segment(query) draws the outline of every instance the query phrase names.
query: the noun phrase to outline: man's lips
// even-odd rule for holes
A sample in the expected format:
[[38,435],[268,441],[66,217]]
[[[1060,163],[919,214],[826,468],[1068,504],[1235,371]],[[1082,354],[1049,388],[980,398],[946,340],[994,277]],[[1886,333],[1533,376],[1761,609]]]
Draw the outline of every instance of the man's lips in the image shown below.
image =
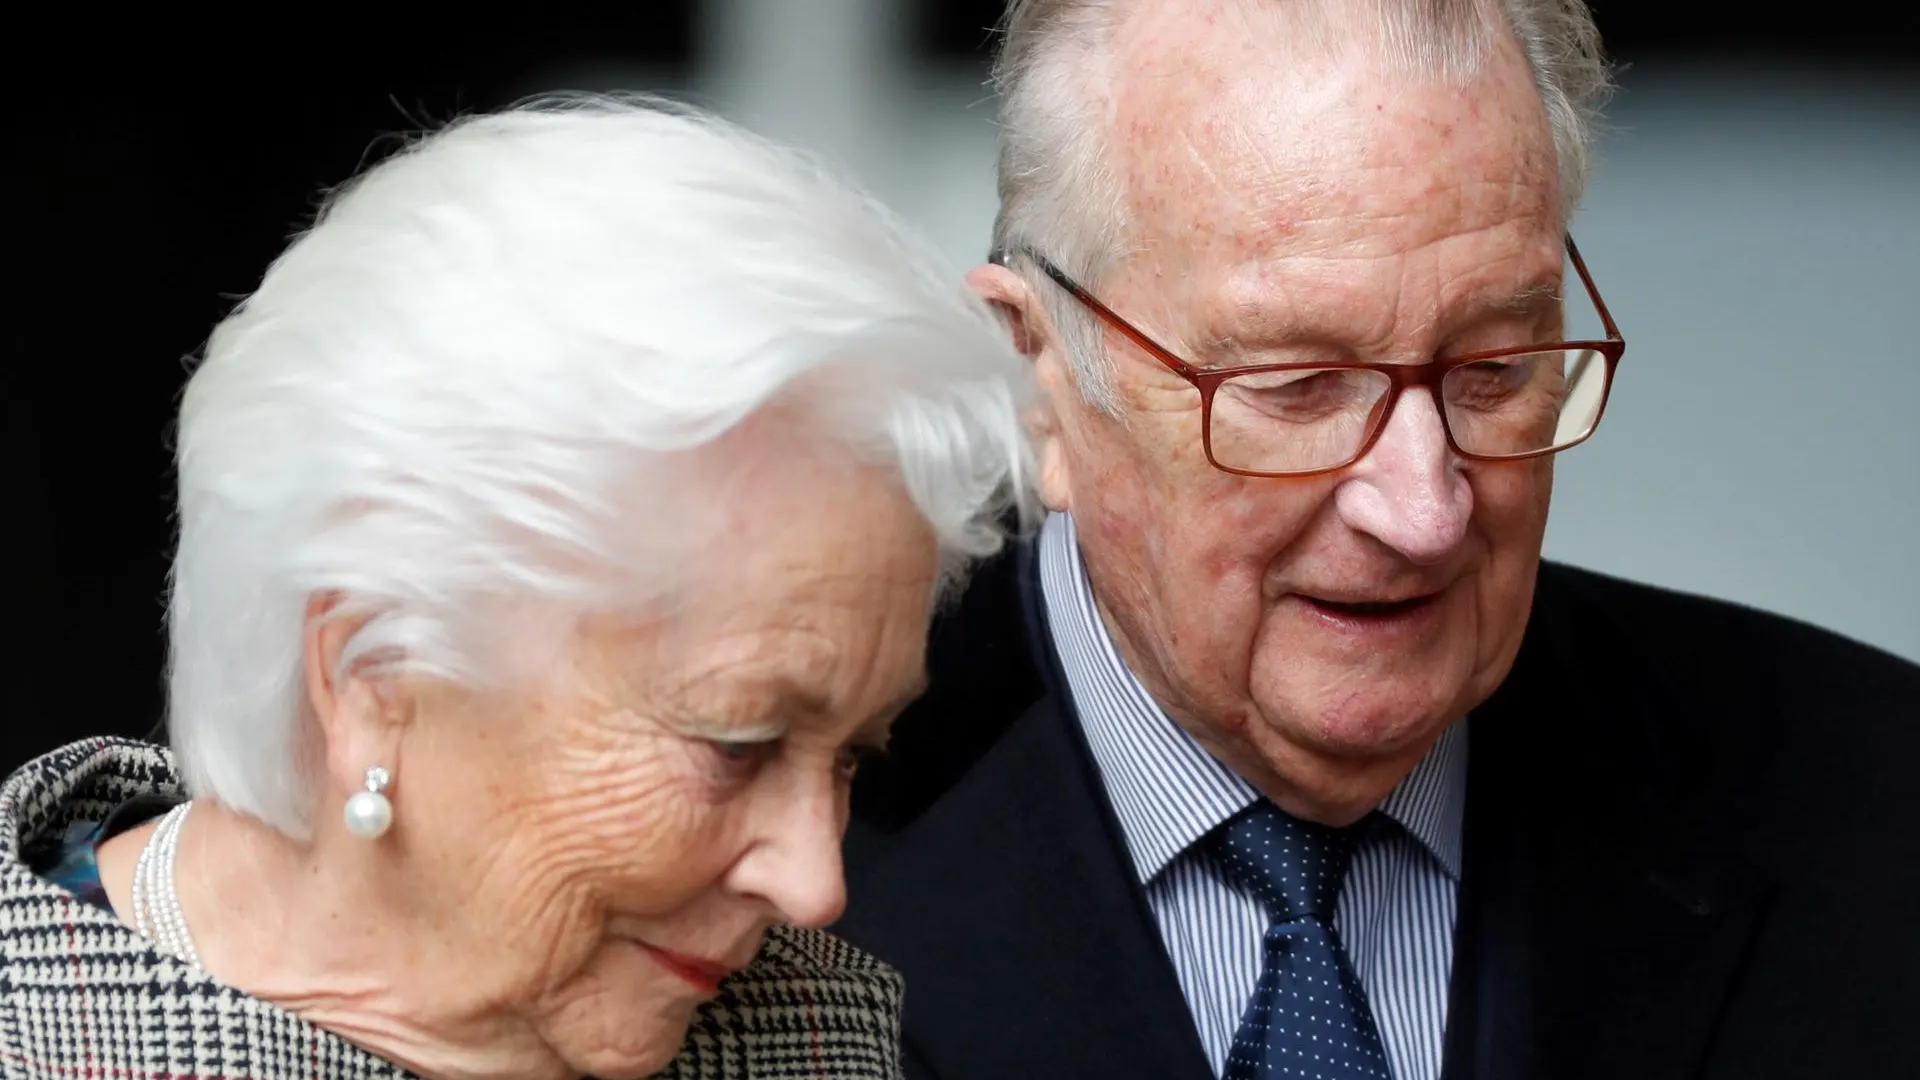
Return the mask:
[[733,966],[660,948],[640,941],[640,946],[660,965],[677,975],[703,993],[710,995],[717,992],[719,983],[738,968]]
[[1316,605],[1344,615],[1365,616],[1386,616],[1408,613],[1437,599],[1442,594],[1437,591],[1415,595],[1389,598],[1342,595],[1321,596],[1304,593],[1297,594],[1300,598]]

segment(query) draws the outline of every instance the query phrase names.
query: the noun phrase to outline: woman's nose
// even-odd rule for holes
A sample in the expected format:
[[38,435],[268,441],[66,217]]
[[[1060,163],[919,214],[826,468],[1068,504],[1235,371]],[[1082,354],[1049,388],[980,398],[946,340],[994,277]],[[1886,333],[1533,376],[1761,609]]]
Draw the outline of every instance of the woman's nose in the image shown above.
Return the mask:
[[847,903],[841,852],[843,821],[837,796],[829,791],[807,798],[799,807],[789,805],[775,812],[765,837],[736,867],[733,884],[737,891],[762,898],[774,908],[781,920],[795,926],[823,928],[838,920]]

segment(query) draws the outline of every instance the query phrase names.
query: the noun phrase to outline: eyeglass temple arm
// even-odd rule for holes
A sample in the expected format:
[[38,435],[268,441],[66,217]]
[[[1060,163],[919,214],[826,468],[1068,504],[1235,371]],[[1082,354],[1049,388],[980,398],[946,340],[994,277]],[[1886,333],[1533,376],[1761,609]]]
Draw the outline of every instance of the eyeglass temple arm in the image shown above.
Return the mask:
[[[989,253],[990,263],[1010,268],[1009,260],[1016,252],[1030,259],[1053,281],[1098,315],[1111,326],[1182,375],[1190,375],[1197,370],[1179,358],[1167,353],[1090,293],[1045,257],[1028,247],[1022,246],[1016,249],[996,248]],[[1580,254],[1572,237],[1569,233],[1564,240],[1567,252],[1601,319],[1606,338],[1611,341],[1624,341],[1623,337]]]
[[1008,268],[1011,254],[1018,253],[1033,261],[1047,277],[1099,317],[1102,321],[1176,373],[1192,381],[1201,371],[1177,356],[1168,352],[1089,292],[1045,257],[1030,248],[1022,246],[1013,251],[1003,248],[995,249],[989,256],[989,262]]
[[1580,277],[1601,319],[1606,338],[1611,341],[1622,341],[1623,337],[1580,254],[1570,233],[1565,240],[1565,245],[1574,268]]

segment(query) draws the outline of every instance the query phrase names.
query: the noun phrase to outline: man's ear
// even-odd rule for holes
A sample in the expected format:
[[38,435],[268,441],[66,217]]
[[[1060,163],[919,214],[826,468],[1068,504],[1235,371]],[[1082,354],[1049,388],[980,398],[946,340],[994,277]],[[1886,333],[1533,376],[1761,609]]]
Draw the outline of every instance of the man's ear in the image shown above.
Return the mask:
[[1034,364],[1034,371],[1041,393],[1026,419],[1035,450],[1042,501],[1052,511],[1070,511],[1072,489],[1066,427],[1080,401],[1066,352],[1045,310],[1025,279],[1008,268],[994,263],[977,267],[967,275],[967,283],[1001,315],[1015,348]]
[[367,615],[340,611],[337,594],[316,594],[308,599],[303,625],[303,657],[309,707],[316,723],[321,761],[325,764],[329,787],[351,793],[361,789],[367,769],[377,765],[394,772],[400,735],[409,718],[411,699],[393,680],[363,674],[356,666],[340,664],[351,637],[366,623]]

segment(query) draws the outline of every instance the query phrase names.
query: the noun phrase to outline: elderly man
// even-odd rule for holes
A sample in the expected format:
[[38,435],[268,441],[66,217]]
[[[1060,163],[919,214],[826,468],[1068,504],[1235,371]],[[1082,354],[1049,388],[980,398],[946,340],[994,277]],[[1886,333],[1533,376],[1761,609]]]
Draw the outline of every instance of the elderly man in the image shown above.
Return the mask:
[[[1050,518],[1038,542],[985,577],[936,636],[933,690],[896,728],[891,763],[862,777],[848,855],[853,907],[839,929],[906,972],[909,1071],[920,1077],[1354,1078],[1917,1076],[1919,823],[1904,778],[1919,753],[1920,669],[1795,622],[1541,562],[1554,457],[1595,430],[1625,345],[1567,231],[1606,78],[1593,25],[1579,1],[1029,0],[1010,12],[999,68],[1003,137],[995,259],[971,280],[999,309],[1048,390],[1037,447]],[[1567,342],[1576,314],[1604,330]]]

